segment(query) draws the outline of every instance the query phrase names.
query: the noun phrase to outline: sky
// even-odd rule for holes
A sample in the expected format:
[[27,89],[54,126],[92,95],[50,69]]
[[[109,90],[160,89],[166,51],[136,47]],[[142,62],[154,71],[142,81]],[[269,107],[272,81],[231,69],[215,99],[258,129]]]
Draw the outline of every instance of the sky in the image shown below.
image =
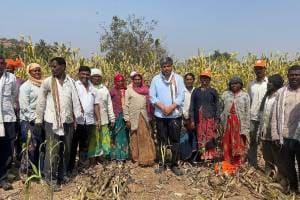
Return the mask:
[[35,43],[41,39],[49,43],[56,41],[70,44],[74,47],[80,48],[82,55],[88,56],[93,52],[99,52],[99,42],[100,34],[103,30],[100,25],[109,25],[113,16],[116,15],[125,19],[132,14],[145,17],[149,21],[154,19],[159,22],[153,33],[155,37],[161,39],[164,47],[168,50],[169,54],[179,59],[184,59],[197,55],[199,50],[209,54],[216,50],[231,52],[237,52],[241,55],[245,55],[249,52],[257,54],[275,52],[286,52],[294,54],[300,50],[300,1],[296,0],[192,0],[102,0],[54,0],[48,1],[26,0],[1,1],[0,22],[0,37],[13,38],[18,38],[22,35],[30,36]]

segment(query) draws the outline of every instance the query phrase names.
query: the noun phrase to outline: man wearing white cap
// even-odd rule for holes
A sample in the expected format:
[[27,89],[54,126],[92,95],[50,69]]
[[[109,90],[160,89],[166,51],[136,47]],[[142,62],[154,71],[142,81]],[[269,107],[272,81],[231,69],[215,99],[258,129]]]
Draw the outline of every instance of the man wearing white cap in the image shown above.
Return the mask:
[[[111,126],[110,127],[114,127],[115,120],[115,116],[113,111],[113,107],[111,97],[108,89],[102,82],[102,78],[103,74],[101,70],[101,69],[94,68],[92,69],[91,70],[91,81],[96,89],[100,98],[100,116],[101,120],[100,133],[100,138],[94,137],[93,136],[90,140],[89,153],[89,157],[98,157],[99,148],[101,147],[101,151],[105,157],[108,157],[110,153],[110,143],[109,125]],[[100,139],[101,139],[100,143],[96,141]]]

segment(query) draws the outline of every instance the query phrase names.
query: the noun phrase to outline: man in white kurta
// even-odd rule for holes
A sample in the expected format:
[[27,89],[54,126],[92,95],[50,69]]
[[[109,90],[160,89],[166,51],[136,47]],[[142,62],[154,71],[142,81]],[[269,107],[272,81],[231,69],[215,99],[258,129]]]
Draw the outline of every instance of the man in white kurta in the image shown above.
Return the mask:
[[16,116],[14,110],[14,108],[17,96],[16,77],[12,74],[5,71],[6,63],[4,57],[0,55],[0,153],[0,188],[7,190],[12,189],[12,185],[7,182],[6,178],[8,167],[10,162],[12,158],[12,151],[11,144],[13,137],[15,134],[15,130]]
[[78,94],[76,90],[74,80],[65,74],[66,66],[64,58],[58,57],[51,59],[50,64],[52,71],[52,76],[45,79],[42,84],[38,98],[36,110],[36,126],[40,128],[43,122],[46,136],[46,147],[45,162],[43,172],[47,181],[50,181],[54,177],[56,178],[57,182],[55,189],[59,189],[61,184],[66,181],[65,177],[68,164],[69,164],[71,146],[74,130],[74,117],[78,118],[82,117],[83,113],[82,107],[80,105]]

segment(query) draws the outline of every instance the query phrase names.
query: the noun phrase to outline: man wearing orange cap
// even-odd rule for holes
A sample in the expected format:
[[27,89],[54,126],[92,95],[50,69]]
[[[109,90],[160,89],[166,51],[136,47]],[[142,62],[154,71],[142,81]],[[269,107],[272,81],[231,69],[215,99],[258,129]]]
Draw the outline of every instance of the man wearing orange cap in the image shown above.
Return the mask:
[[0,188],[7,190],[12,189],[12,185],[7,182],[7,171],[10,167],[9,165],[12,158],[12,150],[11,145],[12,139],[15,135],[15,127],[16,117],[14,109],[14,105],[16,100],[17,95],[16,78],[13,74],[6,72],[6,62],[4,57],[0,55]]
[[[18,92],[17,93],[17,98],[15,104],[15,108],[14,106],[16,117],[16,123],[15,132],[12,136],[13,140],[12,141],[12,147],[13,153],[14,155],[15,153],[17,162],[21,160],[22,143],[21,140],[21,130],[20,119],[19,112],[20,114],[19,97],[19,89],[21,85],[25,82],[22,78],[16,76],[16,87]],[[13,59],[6,59],[6,71],[10,73],[14,74],[16,69],[21,68],[25,65],[24,64],[21,59],[16,58],[15,60]]]
[[248,153],[248,161],[251,166],[257,167],[257,157],[258,135],[259,120],[258,115],[260,106],[263,99],[266,93],[268,80],[266,76],[266,67],[267,65],[266,60],[258,59],[260,60],[256,60],[254,67],[254,71],[256,76],[256,79],[250,82],[249,86],[248,91],[250,98],[251,103],[250,114],[250,121],[251,119],[250,128],[250,145]]

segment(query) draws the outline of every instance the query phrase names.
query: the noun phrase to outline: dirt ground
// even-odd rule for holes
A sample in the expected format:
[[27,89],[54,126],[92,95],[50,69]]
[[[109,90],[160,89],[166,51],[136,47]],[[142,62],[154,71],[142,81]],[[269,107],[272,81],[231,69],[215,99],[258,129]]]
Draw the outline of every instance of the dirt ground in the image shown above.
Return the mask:
[[13,182],[14,189],[10,191],[4,191],[0,188],[0,199],[29,199],[38,200],[43,199],[50,199],[53,193],[53,199],[130,199],[137,200],[141,199],[146,200],[160,199],[165,200],[170,199],[174,200],[178,199],[195,199],[199,200],[206,199],[234,199],[238,200],[247,199],[300,199],[299,197],[291,195],[284,195],[280,190],[278,185],[271,180],[264,176],[262,172],[249,168],[245,168],[235,176],[227,176],[215,174],[213,170],[213,166],[201,166],[193,167],[186,164],[181,167],[185,173],[182,177],[175,176],[169,169],[160,174],[154,173],[154,167],[142,168],[128,162],[124,164],[111,163],[97,166],[75,177],[67,184],[63,185],[62,191],[52,193],[48,185],[44,182],[33,182],[26,197],[24,186],[21,180]]

